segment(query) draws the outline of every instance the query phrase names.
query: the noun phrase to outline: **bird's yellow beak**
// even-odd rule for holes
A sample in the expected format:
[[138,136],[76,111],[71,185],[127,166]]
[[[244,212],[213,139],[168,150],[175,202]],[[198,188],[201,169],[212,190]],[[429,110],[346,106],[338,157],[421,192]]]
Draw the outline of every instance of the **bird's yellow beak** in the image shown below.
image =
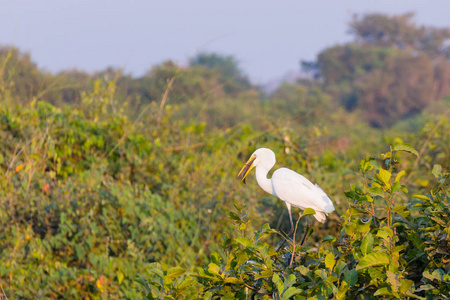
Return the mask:
[[253,163],[256,158],[256,155],[252,155],[245,165],[244,166],[240,171],[237,177],[242,180],[245,185],[245,180],[250,171],[254,166]]

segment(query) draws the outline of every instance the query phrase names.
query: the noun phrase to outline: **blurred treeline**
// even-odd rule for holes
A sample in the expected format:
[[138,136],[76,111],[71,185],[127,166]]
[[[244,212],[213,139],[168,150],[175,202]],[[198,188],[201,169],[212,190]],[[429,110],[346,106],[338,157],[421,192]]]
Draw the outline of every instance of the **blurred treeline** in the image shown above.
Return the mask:
[[[352,42],[327,48],[320,53],[314,62],[301,61],[301,65],[305,75],[296,85],[284,84],[273,95],[264,95],[257,86],[252,85],[233,57],[215,54],[201,53],[190,59],[187,65],[181,67],[170,60],[153,67],[140,78],[125,74],[119,69],[111,68],[91,74],[75,70],[71,70],[53,74],[40,70],[27,54],[14,47],[1,47],[0,54],[2,65],[1,83],[3,96],[7,90],[14,103],[27,103],[33,99],[45,101],[59,107],[69,104],[78,105],[84,92],[93,92],[95,80],[107,78],[116,83],[115,99],[128,105],[128,113],[134,114],[150,102],[160,102],[170,80],[175,78],[166,103],[179,105],[184,118],[204,121],[211,126],[231,126],[252,115],[262,115],[267,112],[255,111],[250,112],[245,108],[257,106],[269,100],[276,103],[277,108],[291,112],[297,122],[308,123],[312,117],[317,121],[317,115],[327,115],[327,111],[315,111],[328,108],[332,111],[341,108],[348,112],[357,111],[361,119],[375,127],[389,127],[399,120],[408,118],[446,97],[450,91],[450,29],[421,26],[414,23],[413,14],[394,16],[378,14],[369,14],[355,17],[349,24],[349,31],[353,38]],[[255,124],[261,123],[252,118]]]
[[75,70],[52,74],[39,69],[29,55],[13,47],[1,47],[0,52],[0,244],[0,261],[0,285],[11,298],[134,298],[136,292],[132,287],[134,278],[147,272],[152,261],[181,266],[189,270],[208,263],[211,252],[219,251],[224,237],[236,235],[228,215],[235,205],[245,205],[250,219],[249,229],[258,228],[265,222],[280,230],[289,229],[284,203],[263,193],[253,181],[244,188],[234,177],[254,149],[265,146],[274,150],[278,161],[276,167],[287,166],[320,184],[336,204],[336,213],[330,216],[328,224],[317,228],[309,243],[316,245],[324,234],[338,235],[339,216],[347,209],[348,203],[344,192],[353,181],[361,159],[370,154],[389,150],[389,145],[407,142],[420,148],[421,160],[405,161],[402,167],[417,175],[411,179],[410,192],[422,192],[432,187],[430,169],[436,163],[448,170],[450,153],[448,116],[450,103],[450,29],[419,26],[413,22],[412,15],[392,16],[370,14],[354,18],[350,25],[354,41],[326,49],[318,55],[317,61],[300,63],[306,75],[298,82],[282,83],[275,92],[268,94],[250,81],[233,57],[207,53],[196,54],[186,66],[169,61],[153,67],[142,77],[134,77],[114,68],[91,74]]

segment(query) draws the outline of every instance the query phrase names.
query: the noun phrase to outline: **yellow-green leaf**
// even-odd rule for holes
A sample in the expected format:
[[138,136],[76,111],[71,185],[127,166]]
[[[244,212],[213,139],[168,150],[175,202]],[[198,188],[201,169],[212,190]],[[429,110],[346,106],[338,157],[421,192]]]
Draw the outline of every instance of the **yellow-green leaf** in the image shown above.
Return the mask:
[[383,252],[372,252],[365,256],[361,259],[356,267],[357,271],[371,267],[376,266],[387,265],[390,263],[390,259],[389,255]]
[[380,169],[378,174],[378,178],[387,186],[389,185],[389,182],[391,177],[391,173],[389,171],[382,169]]
[[335,263],[334,254],[330,252],[330,253],[327,254],[325,258],[325,264],[327,268],[331,271],[333,268]]
[[[436,178],[439,178],[439,176],[442,171],[442,166],[438,164],[436,164],[433,166],[432,173]],[[0,162],[1,164],[1,160]]]
[[220,270],[219,266],[218,266],[215,264],[214,263],[210,263],[208,266],[208,271],[210,274],[219,275],[219,270]]
[[387,287],[385,287],[378,289],[374,294],[374,296],[383,296],[392,295],[392,294]]
[[405,172],[406,171],[402,170],[396,175],[395,182],[396,182],[400,180],[405,174]]
[[363,255],[367,255],[367,254],[372,252],[373,245],[374,239],[372,234],[370,233],[368,233],[362,240],[360,248]]
[[402,151],[411,153],[419,157],[419,153],[410,145],[405,143],[401,144],[399,144],[395,146],[394,146],[393,150],[396,151]]
[[122,283],[124,278],[124,274],[120,271],[117,271],[116,275],[118,280],[119,285],[120,284]]
[[414,194],[413,197],[421,200],[430,201],[429,197],[425,196],[426,195]]
[[169,269],[167,273],[167,277],[174,278],[176,278],[180,276],[185,273],[185,269],[180,267],[174,267],[170,269]]
[[401,293],[405,293],[414,285],[414,281],[406,279],[400,279],[401,285],[399,289]]
[[242,284],[242,281],[240,279],[233,277],[228,277],[224,279],[224,283],[240,284]]
[[306,208],[303,212],[303,213],[304,216],[308,215],[312,215],[316,214],[316,211],[314,209],[310,208]]

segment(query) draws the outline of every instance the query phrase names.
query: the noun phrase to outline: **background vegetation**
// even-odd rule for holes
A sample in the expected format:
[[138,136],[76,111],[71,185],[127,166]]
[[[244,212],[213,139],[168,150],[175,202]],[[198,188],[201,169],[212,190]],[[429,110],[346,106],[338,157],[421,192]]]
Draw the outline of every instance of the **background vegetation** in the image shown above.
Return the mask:
[[[169,61],[156,66],[137,79],[113,68],[89,75],[75,70],[54,74],[38,69],[28,55],[13,47],[0,47],[0,287],[10,299],[104,299],[142,298],[153,299],[261,298],[288,299],[400,298],[447,299],[450,291],[450,215],[448,179],[450,156],[450,66],[449,29],[419,26],[413,22],[412,15],[392,16],[370,14],[354,18],[349,25],[354,37],[352,42],[325,49],[314,62],[302,62],[302,68],[311,75],[294,83],[283,83],[273,94],[266,94],[250,82],[233,57],[201,52],[184,67]],[[277,253],[275,248],[290,227],[284,203],[266,194],[251,179],[245,187],[234,177],[253,150],[263,146],[273,149],[277,156],[277,167],[286,166],[317,182],[329,195],[337,207],[325,225],[315,224],[305,246],[292,242]],[[299,241],[307,215],[302,215],[297,229]]]

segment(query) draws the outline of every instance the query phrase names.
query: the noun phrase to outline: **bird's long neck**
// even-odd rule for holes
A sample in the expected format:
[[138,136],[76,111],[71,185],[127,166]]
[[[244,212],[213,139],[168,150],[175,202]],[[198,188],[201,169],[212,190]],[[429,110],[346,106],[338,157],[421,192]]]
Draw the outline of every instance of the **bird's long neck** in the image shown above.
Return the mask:
[[275,192],[273,188],[271,180],[267,178],[267,175],[272,166],[268,166],[263,164],[255,166],[256,172],[256,178],[259,185],[262,189],[268,193],[272,194],[276,196]]

